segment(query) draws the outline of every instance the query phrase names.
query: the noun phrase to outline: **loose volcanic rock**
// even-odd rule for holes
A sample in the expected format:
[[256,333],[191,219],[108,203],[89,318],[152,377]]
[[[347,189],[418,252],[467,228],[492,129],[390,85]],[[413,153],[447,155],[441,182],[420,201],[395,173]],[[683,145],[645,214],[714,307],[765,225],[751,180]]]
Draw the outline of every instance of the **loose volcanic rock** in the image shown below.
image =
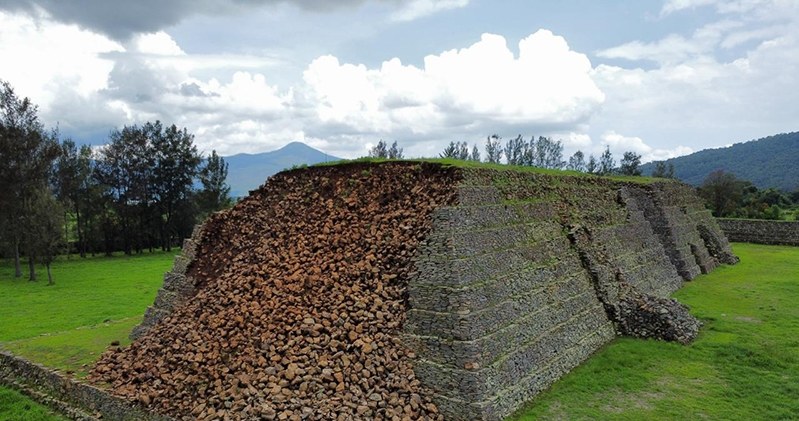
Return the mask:
[[697,337],[702,323],[689,313],[689,308],[683,304],[671,298],[663,298],[641,293],[629,288],[618,304],[617,325],[622,335],[644,338],[652,338],[678,342],[684,344],[689,344]]
[[129,348],[111,348],[94,367],[90,379],[110,386],[111,392],[144,407],[179,419],[378,420],[501,420],[619,334],[689,343],[701,326],[686,307],[667,297],[685,282],[722,264],[737,261],[709,212],[691,188],[675,182],[644,184],[603,178],[481,168],[453,168],[431,163],[388,162],[379,164],[357,163],[279,173],[231,210],[213,215],[193,234],[144,323],[136,330],[141,335]]
[[106,352],[90,374],[91,381],[110,384],[111,392],[151,409],[181,419],[442,419],[427,390],[416,380],[411,362],[412,353],[403,347],[396,334],[406,319],[408,276],[415,270],[411,262],[418,244],[430,228],[432,210],[455,201],[456,172],[438,165],[413,163],[389,163],[376,166],[356,164],[280,173],[229,211],[216,214],[205,224],[194,265],[188,271],[197,281],[197,294],[127,348],[113,348]]

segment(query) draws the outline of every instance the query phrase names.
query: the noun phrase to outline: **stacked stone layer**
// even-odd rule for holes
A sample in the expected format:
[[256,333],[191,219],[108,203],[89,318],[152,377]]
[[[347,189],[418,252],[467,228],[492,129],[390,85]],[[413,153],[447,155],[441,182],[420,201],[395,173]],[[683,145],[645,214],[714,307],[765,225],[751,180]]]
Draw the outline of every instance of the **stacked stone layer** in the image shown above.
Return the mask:
[[162,319],[169,315],[187,299],[195,295],[197,286],[195,278],[188,273],[188,266],[195,260],[199,241],[202,237],[202,225],[197,225],[193,231],[192,236],[184,241],[180,255],[176,256],[172,269],[164,275],[164,282],[157,294],[154,304],[146,309],[142,323],[134,328],[129,337],[134,340],[141,336]]
[[601,178],[551,175],[513,170],[464,169],[408,162],[373,165],[356,164],[287,172],[275,177],[232,210],[215,215],[199,229],[171,274],[131,348],[110,350],[96,366],[91,378],[111,385],[113,393],[161,413],[188,419],[421,419],[500,420],[576,366],[618,334],[691,342],[700,326],[683,305],[666,297],[686,281],[721,264],[737,261],[716,224],[689,187],[670,182],[645,185]]
[[103,390],[80,382],[54,370],[28,361],[0,350],[0,385],[16,389],[38,402],[47,406],[73,420],[86,421],[108,420],[129,421],[170,421],[170,418],[146,411],[132,405],[127,401],[110,395]]
[[[690,189],[672,182],[644,185],[591,177],[564,177],[514,171],[465,170],[456,205],[440,209],[434,215],[432,232],[421,245],[417,265],[420,274],[409,283],[410,307],[403,340],[417,350],[416,375],[436,392],[435,400],[450,420],[497,420],[509,414],[619,334],[688,342],[697,334],[699,324],[682,305],[666,297],[698,273],[711,270],[722,260],[733,263],[729,247],[712,219]],[[700,235],[699,226],[705,226],[713,248]]]
[[730,241],[754,243],[758,244],[781,245],[799,246],[799,221],[782,221],[760,220],[732,219],[725,219],[721,218],[717,220],[718,224]]

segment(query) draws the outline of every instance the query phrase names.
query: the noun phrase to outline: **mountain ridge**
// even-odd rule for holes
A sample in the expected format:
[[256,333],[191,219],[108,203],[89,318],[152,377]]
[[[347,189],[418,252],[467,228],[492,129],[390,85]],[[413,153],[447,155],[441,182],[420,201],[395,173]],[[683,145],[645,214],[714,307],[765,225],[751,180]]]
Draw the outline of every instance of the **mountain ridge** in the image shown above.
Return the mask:
[[299,141],[293,141],[276,150],[255,154],[241,153],[223,157],[228,166],[228,173],[227,182],[231,189],[230,196],[235,197],[243,197],[248,195],[249,191],[254,190],[265,182],[269,176],[297,165],[310,165],[323,162],[334,161],[342,159],[309,146]]
[[[689,184],[697,186],[701,185],[707,176],[714,171],[719,170],[734,174],[737,178],[751,182],[760,189],[775,187],[787,192],[799,190],[799,132],[782,133],[718,148],[701,150],[692,154],[665,160],[666,165],[673,163],[676,177]],[[651,162],[640,166],[644,175],[651,175],[656,163]]]

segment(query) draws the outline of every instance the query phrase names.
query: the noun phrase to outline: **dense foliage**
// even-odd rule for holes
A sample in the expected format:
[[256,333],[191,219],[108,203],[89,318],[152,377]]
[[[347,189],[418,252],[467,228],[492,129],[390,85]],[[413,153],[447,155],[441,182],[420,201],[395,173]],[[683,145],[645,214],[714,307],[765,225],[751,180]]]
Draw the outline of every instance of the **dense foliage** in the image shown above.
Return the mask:
[[[79,146],[70,139],[60,140],[58,131],[48,131],[38,118],[38,108],[26,98],[19,98],[7,82],[0,84],[0,256],[14,257],[16,277],[22,276],[20,260],[27,258],[30,280],[36,280],[36,263],[43,263],[47,269],[57,254],[75,251],[85,257],[86,253],[122,251],[128,254],[156,248],[168,250],[189,235],[198,217],[231,205],[226,178],[228,165],[213,151],[208,161],[202,158],[193,143],[193,134],[174,125],[165,126],[159,121],[125,127],[111,132],[108,144],[95,151],[87,145]],[[203,189],[194,188],[198,180]]]
[[633,152],[625,152],[621,161],[619,171],[621,174],[635,176],[641,175],[640,162],[641,164],[641,155],[637,154]]
[[7,82],[0,82],[0,238],[7,253],[12,254],[15,258],[15,272],[18,277],[22,275],[20,261],[21,252],[28,256],[29,280],[36,280],[35,263],[40,258],[49,266],[54,248],[50,246],[58,241],[53,238],[42,238],[43,235],[53,235],[48,225],[53,222],[51,216],[38,207],[45,206],[52,210],[56,208],[44,197],[49,194],[48,183],[54,159],[60,154],[56,133],[46,131],[43,124],[38,120],[38,108],[26,98],[19,98]]
[[799,190],[789,195],[777,189],[771,188],[761,190],[749,181],[739,179],[730,173],[719,170],[711,173],[698,189],[699,194],[705,201],[707,205],[712,211],[714,216],[723,217],[778,220],[783,219],[794,219],[794,213],[799,204]]

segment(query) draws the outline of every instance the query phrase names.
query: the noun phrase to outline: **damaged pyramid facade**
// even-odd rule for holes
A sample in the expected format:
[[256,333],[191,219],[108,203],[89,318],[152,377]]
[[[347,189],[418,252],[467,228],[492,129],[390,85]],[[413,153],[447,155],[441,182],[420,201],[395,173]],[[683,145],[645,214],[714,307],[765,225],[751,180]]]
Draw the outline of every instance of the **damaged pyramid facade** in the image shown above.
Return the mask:
[[145,408],[179,419],[408,419],[497,420],[507,416],[619,334],[690,343],[700,328],[685,306],[667,297],[685,282],[720,265],[738,262],[717,224],[690,187],[673,181],[649,183],[511,169],[464,168],[422,162],[350,163],[288,171],[275,176],[232,209],[214,215],[195,231],[142,323],[131,347],[110,349],[96,365],[90,379],[109,386],[111,392]]

